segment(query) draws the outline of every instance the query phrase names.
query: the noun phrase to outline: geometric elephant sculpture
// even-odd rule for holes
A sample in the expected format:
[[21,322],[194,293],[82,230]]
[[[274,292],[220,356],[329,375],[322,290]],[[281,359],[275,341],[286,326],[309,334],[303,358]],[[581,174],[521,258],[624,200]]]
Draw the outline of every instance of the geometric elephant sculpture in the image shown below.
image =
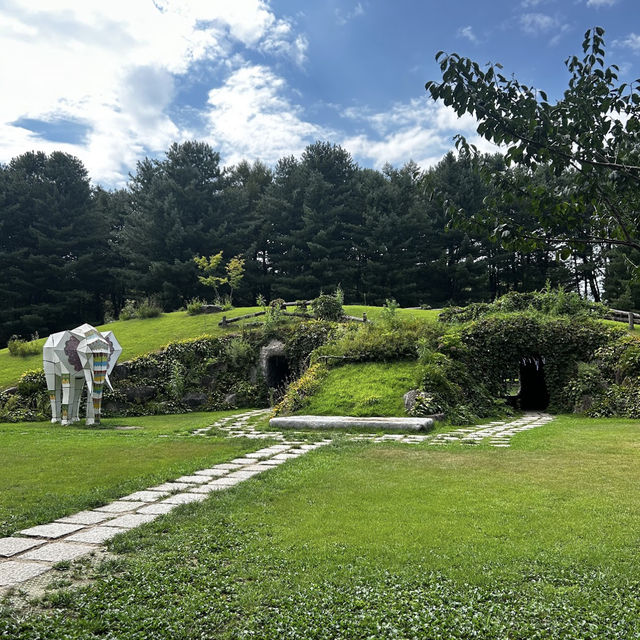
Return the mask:
[[102,333],[89,324],[84,324],[72,330],[53,333],[47,339],[43,348],[43,363],[51,405],[52,417],[51,422],[60,422],[64,425],[79,421],[79,407],[85,381],[87,385],[86,425],[100,424],[102,395],[105,382],[112,388],[108,377],[122,352],[122,348],[111,331]]

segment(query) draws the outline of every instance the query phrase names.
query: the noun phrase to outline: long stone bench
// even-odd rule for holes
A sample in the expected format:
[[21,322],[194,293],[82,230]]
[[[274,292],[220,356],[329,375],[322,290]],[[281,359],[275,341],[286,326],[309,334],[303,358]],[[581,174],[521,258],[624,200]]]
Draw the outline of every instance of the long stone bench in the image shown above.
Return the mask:
[[433,418],[417,417],[363,417],[341,416],[323,416],[301,415],[297,416],[278,417],[270,419],[270,426],[279,429],[340,429],[367,428],[373,430],[408,431],[428,431],[432,429],[434,424]]

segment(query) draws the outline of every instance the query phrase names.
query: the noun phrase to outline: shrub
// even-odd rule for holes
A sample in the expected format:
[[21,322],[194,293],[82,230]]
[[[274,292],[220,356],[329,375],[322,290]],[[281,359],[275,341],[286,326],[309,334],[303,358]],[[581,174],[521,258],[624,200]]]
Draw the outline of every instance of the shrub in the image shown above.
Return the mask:
[[188,301],[186,306],[186,310],[188,315],[197,315],[203,313],[205,301],[199,298],[195,298]]
[[28,396],[38,392],[46,391],[46,380],[44,370],[40,368],[26,371],[22,374],[18,382],[17,387],[18,393],[23,396]]
[[322,294],[311,301],[311,307],[316,318],[320,320],[333,321],[337,321],[342,319],[345,314],[340,301],[335,295]]
[[20,357],[24,357],[41,353],[42,347],[35,342],[38,338],[37,334],[35,334],[30,342],[22,339],[15,335],[10,338],[7,344],[8,349],[11,356]]
[[322,380],[328,374],[328,368],[322,364],[316,363],[308,368],[302,376],[289,385],[282,400],[274,407],[274,415],[286,415],[302,408],[307,403],[309,398],[319,387]]
[[386,299],[380,317],[380,321],[387,327],[393,329],[397,328],[399,321],[399,317],[397,312],[399,305],[395,299]]
[[301,373],[308,365],[310,354],[316,349],[327,343],[330,338],[335,335],[336,329],[335,325],[329,322],[317,320],[312,320],[300,323],[295,327],[285,343],[285,353],[291,369],[294,373]]
[[119,320],[130,320],[135,318],[144,319],[158,317],[163,313],[161,306],[154,300],[150,298],[146,298],[138,302],[131,299],[127,299],[119,315]]

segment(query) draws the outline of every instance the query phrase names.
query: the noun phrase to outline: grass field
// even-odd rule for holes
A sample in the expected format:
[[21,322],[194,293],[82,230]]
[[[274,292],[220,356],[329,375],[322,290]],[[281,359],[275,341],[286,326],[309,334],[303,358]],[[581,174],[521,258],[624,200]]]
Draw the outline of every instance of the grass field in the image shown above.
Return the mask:
[[[137,356],[159,350],[169,342],[198,336],[203,334],[218,335],[238,331],[244,322],[259,321],[259,317],[233,324],[226,328],[219,327],[218,323],[223,315],[231,318],[259,311],[260,307],[244,307],[221,313],[191,316],[184,311],[166,313],[159,317],[142,320],[137,319],[115,322],[98,327],[101,331],[112,330],[124,349],[119,361],[123,362]],[[27,370],[42,367],[42,353],[26,357],[13,357],[9,354],[8,348],[0,349],[0,389],[6,388],[16,383],[22,373]],[[369,319],[375,320],[381,312],[381,307],[346,306],[345,311],[351,315],[362,316],[363,311],[368,314]],[[438,310],[417,310],[405,309],[397,311],[401,317],[418,317],[428,319],[437,319]],[[41,338],[37,343],[41,348],[47,338]]]
[[[127,494],[234,457],[258,447],[255,442],[241,439],[227,440],[217,437],[198,438],[187,435],[190,430],[211,424],[219,417],[233,413],[229,411],[213,413],[194,413],[177,416],[157,416],[130,418],[105,419],[100,429],[75,425],[64,427],[47,423],[0,424],[0,536],[9,534],[25,527],[50,521],[78,510],[94,507]],[[114,430],[115,425],[142,427],[131,431]]]
[[37,607],[18,612],[5,608],[0,615],[0,636],[15,638],[265,638],[474,638],[547,639],[634,638],[640,635],[639,563],[640,557],[640,426],[637,421],[587,420],[570,416],[516,436],[510,450],[485,447],[340,444],[317,451],[197,505],[190,505],[114,540],[110,545],[119,558],[100,569],[93,585],[78,592],[55,591]]

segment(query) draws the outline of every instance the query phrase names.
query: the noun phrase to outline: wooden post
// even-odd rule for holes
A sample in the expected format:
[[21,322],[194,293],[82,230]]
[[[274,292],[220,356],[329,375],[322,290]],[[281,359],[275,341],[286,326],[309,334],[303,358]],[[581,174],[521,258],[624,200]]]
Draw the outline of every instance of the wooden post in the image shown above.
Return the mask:
[[365,312],[363,312],[363,322],[366,323],[367,321],[367,313]]
[[226,326],[227,324],[227,319],[226,315],[223,315],[221,324],[222,326]]
[[631,310],[628,313],[628,327],[630,331],[634,331],[634,314]]

